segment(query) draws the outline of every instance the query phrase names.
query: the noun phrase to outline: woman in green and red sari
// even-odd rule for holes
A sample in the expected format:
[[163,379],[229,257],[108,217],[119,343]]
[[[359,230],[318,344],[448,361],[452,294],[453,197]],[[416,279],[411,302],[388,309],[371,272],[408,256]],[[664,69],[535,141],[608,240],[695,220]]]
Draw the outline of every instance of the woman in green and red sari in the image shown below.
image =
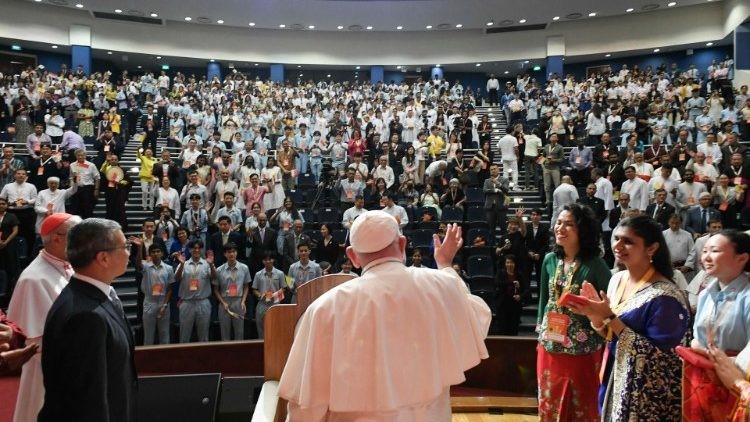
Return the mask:
[[600,291],[606,291],[611,274],[605,263],[600,257],[600,232],[597,220],[590,208],[577,204],[565,206],[554,223],[555,249],[543,260],[540,280],[540,296],[538,320],[539,343],[537,357],[537,377],[539,389],[539,413],[541,421],[599,421],[597,398],[599,383],[599,372],[604,341],[591,327],[587,318],[573,313],[566,307],[557,305],[559,298],[565,293],[579,294],[584,281],[590,282]]

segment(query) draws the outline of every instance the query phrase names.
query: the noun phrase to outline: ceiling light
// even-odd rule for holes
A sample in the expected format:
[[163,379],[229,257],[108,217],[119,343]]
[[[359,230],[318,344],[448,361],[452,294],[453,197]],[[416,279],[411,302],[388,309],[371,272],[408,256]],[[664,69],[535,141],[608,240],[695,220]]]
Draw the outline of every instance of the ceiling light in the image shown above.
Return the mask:
[[554,21],[558,21],[560,18],[560,16],[556,16],[551,19]]
[[344,26],[340,25],[338,25],[337,28],[338,29],[340,30],[344,28]]
[[505,73],[503,74],[509,74],[509,71],[507,70],[503,72]]
[[609,54],[605,54],[605,57],[611,57],[611,54],[607,53]]
[[475,63],[477,64],[474,66],[479,67],[481,66],[481,63]]
[[424,28],[428,29],[432,29],[434,27],[432,25],[428,25]]
[[40,2],[43,0],[33,0],[36,2]]
[[301,68],[302,66],[301,65],[297,65],[297,68]]
[[210,62],[213,63],[215,62],[215,59],[210,59]]
[[285,24],[281,24],[280,23],[279,28],[284,28],[287,26]]
[[524,63],[524,64],[528,64],[530,61],[529,60],[525,60]]
[[403,66],[400,65],[396,66],[396,69],[401,69],[402,67]]
[[395,28],[398,30],[402,30],[403,28],[403,26],[400,26],[400,25]]
[[374,28],[371,26],[367,26],[366,28],[367,30],[371,30]]
[[77,8],[83,8],[84,6],[85,5],[79,3],[74,6]]
[[224,20],[219,19],[218,21],[217,19],[217,24],[224,24]]
[[310,25],[309,24],[308,29],[312,30],[315,29],[315,25]]
[[303,73],[300,73],[299,76],[302,77],[303,75]]
[[249,23],[248,25],[252,27],[256,25],[255,22],[249,22]]
[[259,64],[258,63],[254,63],[254,66],[259,66]]
[[519,23],[523,24],[527,22],[527,21],[526,19],[522,19],[518,21],[520,22]]
[[626,9],[626,12],[629,13],[634,11],[634,8],[630,8]]
[[137,68],[140,69],[143,67],[140,65],[138,65]]
[[112,55],[114,53],[111,51],[107,51],[108,56],[109,55]]
[[539,65],[535,65],[533,68],[534,71],[539,71],[541,70],[541,66]]
[[11,46],[11,49],[15,51],[19,51],[23,48],[19,45],[15,44]]
[[435,67],[439,68],[442,66],[440,64],[436,64]]
[[594,17],[596,16],[596,12],[591,12],[587,15],[590,17]]
[[653,52],[655,52],[655,53],[660,51],[660,49],[658,48],[654,49]]
[[193,19],[190,17],[185,17],[184,20],[189,22],[190,21]]
[[461,28],[464,26],[461,24],[456,24],[455,27],[457,28]]
[[158,14],[153,12],[149,14],[151,15],[150,16],[153,18],[157,18],[158,16]]
[[115,13],[119,13],[118,14],[123,12],[122,9],[115,9]]
[[156,56],[156,58],[157,60],[162,58],[162,56]]
[[56,49],[59,47],[56,45],[52,45],[51,47],[52,49]]
[[488,26],[493,26],[494,24],[494,22],[492,21],[488,22],[485,24]]
[[711,46],[715,43],[711,42],[708,42],[707,41],[706,46]]
[[330,78],[331,76],[331,74],[327,74],[327,77]]
[[356,70],[360,70],[361,67],[360,66],[356,66],[355,68]]
[[672,7],[676,5],[677,3],[673,1],[674,2],[670,2],[666,5],[669,7]]

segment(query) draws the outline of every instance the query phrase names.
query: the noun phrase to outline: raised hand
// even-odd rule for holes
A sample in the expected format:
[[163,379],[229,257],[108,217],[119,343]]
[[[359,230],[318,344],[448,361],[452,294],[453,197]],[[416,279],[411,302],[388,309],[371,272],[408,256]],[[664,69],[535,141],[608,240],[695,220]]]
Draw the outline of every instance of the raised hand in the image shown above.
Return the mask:
[[444,239],[441,241],[437,234],[433,234],[434,252],[434,259],[439,269],[451,266],[454,257],[457,252],[463,246],[462,232],[462,228],[455,224],[448,224],[445,233]]

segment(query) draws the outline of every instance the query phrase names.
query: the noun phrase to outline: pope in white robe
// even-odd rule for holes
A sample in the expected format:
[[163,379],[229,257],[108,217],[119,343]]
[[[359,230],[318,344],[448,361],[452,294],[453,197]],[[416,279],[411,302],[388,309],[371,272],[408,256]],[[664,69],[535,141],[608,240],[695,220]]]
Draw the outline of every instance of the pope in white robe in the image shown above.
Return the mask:
[[48,216],[54,213],[66,213],[65,203],[69,198],[77,192],[77,185],[74,181],[69,189],[59,189],[60,179],[57,177],[49,177],[47,180],[48,188],[39,192],[34,206],[37,217],[36,220],[35,232],[39,235],[43,220]]
[[449,225],[442,243],[435,237],[435,261],[439,269],[404,267],[407,239],[399,234],[399,226],[392,216],[379,210],[365,212],[354,221],[350,233],[351,245],[346,253],[356,266],[363,268],[362,276],[332,289],[311,304],[300,320],[291,352],[279,384],[279,396],[288,400],[288,421],[451,421],[449,386],[465,381],[464,372],[489,356],[484,343],[491,320],[491,311],[482,299],[469,293],[465,283],[451,267],[453,257],[462,244],[461,227]]
[[16,323],[27,335],[26,344],[40,344],[39,352],[23,365],[13,422],[24,422],[35,421],[44,401],[43,375],[41,366],[42,336],[47,315],[51,306],[73,274],[73,270],[66,260],[67,229],[81,221],[80,217],[64,213],[56,213],[47,217],[42,224],[40,233],[44,242],[44,248],[22,273],[18,280],[8,308],[8,318]]

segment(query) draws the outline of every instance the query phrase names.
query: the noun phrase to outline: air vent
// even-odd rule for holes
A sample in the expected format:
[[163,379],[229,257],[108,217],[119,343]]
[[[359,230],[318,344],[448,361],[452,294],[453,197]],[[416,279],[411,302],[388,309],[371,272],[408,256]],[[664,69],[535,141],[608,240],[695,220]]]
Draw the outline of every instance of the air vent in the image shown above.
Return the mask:
[[580,13],[572,13],[565,16],[566,19],[570,19],[572,20],[581,18],[583,15]]
[[359,31],[363,30],[363,27],[360,25],[350,25],[348,28],[348,30],[353,31]]
[[485,28],[485,34],[492,34],[512,32],[542,30],[546,29],[546,24],[537,24],[533,25],[529,25],[508,27],[498,28]]
[[129,10],[125,10],[125,14],[133,16],[144,16],[144,12],[139,10],[131,9],[127,9]]
[[659,8],[659,5],[657,4],[647,4],[643,6],[642,5],[641,10],[646,11],[650,11]]
[[65,6],[69,5],[68,1],[64,0],[49,0],[49,3],[59,6]]
[[451,25],[447,23],[442,23],[438,25],[437,24],[437,29],[444,30],[450,29],[451,27]]
[[293,24],[291,27],[291,29],[297,30],[301,30],[305,28],[304,27],[302,24],[300,24],[296,23],[298,24]]
[[140,16],[134,16],[122,14],[107,13],[101,12],[93,12],[94,16],[97,18],[120,21],[138,23],[150,24],[157,25],[161,25],[162,21],[159,19],[152,18]]
[[506,26],[514,24],[514,21],[506,19],[506,20],[501,21],[499,24],[503,26]]
[[197,22],[205,24],[211,23],[212,22],[209,18],[205,17],[200,17],[196,18]]

